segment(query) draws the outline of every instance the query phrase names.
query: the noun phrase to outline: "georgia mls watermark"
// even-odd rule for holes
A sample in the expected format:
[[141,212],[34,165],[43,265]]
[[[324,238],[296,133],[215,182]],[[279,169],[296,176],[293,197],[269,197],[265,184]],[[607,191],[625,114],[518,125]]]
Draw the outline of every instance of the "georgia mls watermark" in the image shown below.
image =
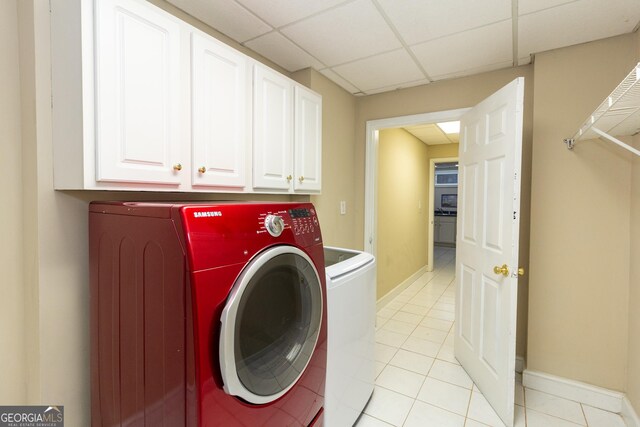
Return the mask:
[[0,406],[0,427],[64,427],[64,406]]

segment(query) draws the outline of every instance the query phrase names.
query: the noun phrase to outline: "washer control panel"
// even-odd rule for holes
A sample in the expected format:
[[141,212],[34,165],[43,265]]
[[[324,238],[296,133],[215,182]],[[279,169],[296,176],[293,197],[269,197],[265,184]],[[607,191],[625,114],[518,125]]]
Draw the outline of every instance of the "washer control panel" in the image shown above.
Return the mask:
[[268,214],[264,220],[264,224],[265,228],[270,235],[277,237],[281,235],[285,227],[285,223],[281,215]]
[[289,210],[290,215],[292,224],[292,229],[295,235],[305,234],[310,233],[314,233],[318,225],[318,221],[317,217],[314,212],[309,209],[305,208],[298,208]]

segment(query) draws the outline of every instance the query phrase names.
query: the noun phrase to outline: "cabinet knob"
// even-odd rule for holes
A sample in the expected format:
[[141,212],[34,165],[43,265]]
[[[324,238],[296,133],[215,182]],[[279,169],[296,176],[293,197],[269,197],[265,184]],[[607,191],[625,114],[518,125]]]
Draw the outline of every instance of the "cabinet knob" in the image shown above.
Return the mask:
[[180,163],[173,165],[173,169],[176,171],[181,171],[182,169],[182,165]]
[[206,172],[206,168],[207,167],[203,166],[199,168],[198,171],[199,173],[204,174]]
[[290,182],[292,179],[293,178],[292,175],[288,175],[286,178],[287,182]]
[[300,176],[299,178],[299,182],[302,183],[304,180],[304,176]]

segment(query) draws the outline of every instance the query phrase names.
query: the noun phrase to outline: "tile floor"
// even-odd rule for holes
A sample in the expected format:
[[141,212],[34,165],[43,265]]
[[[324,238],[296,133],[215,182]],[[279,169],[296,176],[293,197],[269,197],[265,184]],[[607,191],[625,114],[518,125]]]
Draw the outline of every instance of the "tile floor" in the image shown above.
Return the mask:
[[[435,270],[424,274],[377,313],[376,350],[377,377],[374,393],[355,427],[429,427],[463,427],[504,426],[479,390],[454,357],[453,344],[455,290],[454,286],[455,249],[435,248]],[[578,426],[601,427],[626,427],[619,415],[523,387],[521,381],[517,379],[516,387],[515,426],[520,427],[573,427]]]

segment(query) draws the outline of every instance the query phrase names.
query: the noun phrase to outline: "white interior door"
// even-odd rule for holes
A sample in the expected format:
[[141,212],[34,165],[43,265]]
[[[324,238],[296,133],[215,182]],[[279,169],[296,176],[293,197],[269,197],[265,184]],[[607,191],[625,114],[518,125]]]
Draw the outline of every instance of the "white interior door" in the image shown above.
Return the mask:
[[[524,79],[518,78],[483,101],[464,115],[461,121],[461,136],[459,160],[459,204],[456,269],[456,318],[455,355],[507,426],[512,426],[514,415],[515,357],[520,203],[520,182]],[[494,271],[495,267],[501,268],[507,266],[501,271]]]

